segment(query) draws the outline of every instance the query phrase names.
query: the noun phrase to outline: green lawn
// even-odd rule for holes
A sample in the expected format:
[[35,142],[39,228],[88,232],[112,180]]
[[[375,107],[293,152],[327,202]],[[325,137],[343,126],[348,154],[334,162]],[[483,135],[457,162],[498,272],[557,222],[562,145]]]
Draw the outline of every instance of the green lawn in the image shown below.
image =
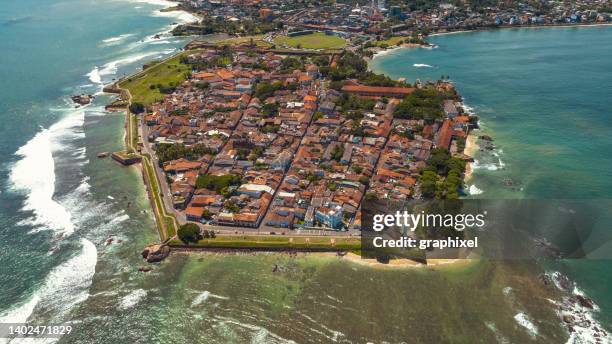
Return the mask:
[[[340,238],[318,237],[286,236],[282,235],[272,236],[260,236],[254,235],[236,236],[220,235],[213,239],[204,239],[199,241],[197,245],[191,246],[198,247],[235,248],[261,248],[280,249],[284,248],[317,249],[342,250],[359,250],[361,242],[359,238]],[[183,245],[179,240],[171,242],[177,245]]]
[[252,36],[236,37],[220,40],[213,43],[220,45],[238,45],[247,43],[251,43],[251,41],[258,47],[269,47],[272,45],[267,42],[262,40],[265,35],[254,35]]
[[[184,54],[180,54],[162,63],[155,64],[138,74],[129,77],[119,83],[119,87],[124,88],[129,90],[132,96],[132,102],[139,102],[148,105],[163,99],[163,95],[156,86],[161,85],[168,87],[174,87],[178,85],[187,78],[190,68],[186,65],[180,62],[181,57]],[[193,50],[188,53],[194,53]]]
[[161,193],[150,157],[144,154],[142,167],[143,166],[147,175],[151,189],[151,193],[153,197],[153,202],[152,207],[160,230],[160,234],[162,241],[172,237],[176,235],[176,219],[171,215],[165,215],[165,209],[164,209],[160,194]]
[[321,32],[292,37],[284,36],[276,37],[274,41],[277,45],[285,45],[296,48],[313,49],[338,49],[343,48],[346,44],[346,40],[337,36],[327,35]]
[[389,39],[378,41],[375,44],[378,46],[384,45],[389,46],[393,46],[397,45],[401,42],[409,38],[410,37],[400,36],[393,36],[395,37],[390,37]]

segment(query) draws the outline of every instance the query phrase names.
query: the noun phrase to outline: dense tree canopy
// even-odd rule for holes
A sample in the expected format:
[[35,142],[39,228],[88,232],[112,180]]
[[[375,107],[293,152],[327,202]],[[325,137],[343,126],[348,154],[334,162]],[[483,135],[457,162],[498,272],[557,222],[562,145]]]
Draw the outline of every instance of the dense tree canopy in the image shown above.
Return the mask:
[[203,188],[217,192],[219,194],[223,194],[228,187],[233,185],[237,185],[241,183],[241,178],[237,175],[231,174],[216,176],[214,175],[207,174],[199,176],[196,182],[196,188]]
[[197,144],[193,146],[188,147],[182,144],[161,144],[156,148],[156,152],[159,160],[159,163],[162,164],[165,162],[182,158],[189,160],[195,160],[203,155],[208,154],[215,154],[215,152],[211,149],[202,144]]
[[179,228],[177,233],[180,240],[186,244],[193,243],[197,243],[202,237],[200,233],[200,229],[198,225],[193,223],[188,223],[183,225]]

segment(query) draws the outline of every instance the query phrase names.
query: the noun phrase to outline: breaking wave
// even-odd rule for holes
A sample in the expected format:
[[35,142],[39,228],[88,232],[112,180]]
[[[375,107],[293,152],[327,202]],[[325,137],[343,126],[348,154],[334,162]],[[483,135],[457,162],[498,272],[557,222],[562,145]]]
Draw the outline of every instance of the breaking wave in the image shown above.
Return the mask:
[[413,64],[413,67],[418,68],[433,68],[433,66],[426,64]]
[[484,191],[480,189],[475,185],[471,185],[468,190],[469,194],[472,195],[478,195],[483,193]]
[[135,306],[142,300],[146,297],[147,293],[147,291],[143,289],[136,289],[122,298],[121,300],[118,308],[122,310],[126,310],[131,308]]
[[538,329],[528,316],[524,313],[520,312],[521,313],[517,313],[514,317],[515,320],[518,324],[526,329],[528,334],[533,338],[535,338],[538,334]]
[[54,317],[58,320],[63,316],[77,304],[82,302],[87,299],[89,295],[88,291],[92,281],[97,261],[97,249],[93,243],[85,239],[81,239],[81,252],[53,269],[46,278],[42,288],[38,290],[24,303],[0,315],[0,323],[22,323],[27,321],[37,307],[42,307],[53,310]]
[[210,293],[209,291],[204,291],[196,296],[192,302],[191,306],[193,307],[197,306],[201,304],[210,298],[214,298],[224,300],[226,300],[230,298]]
[[21,159],[14,164],[9,177],[13,187],[17,191],[25,194],[25,200],[21,211],[30,212],[34,215],[21,224],[45,227],[63,236],[70,235],[75,231],[70,212],[54,199],[56,177],[55,172],[55,163],[53,157],[53,152],[62,148],[62,139],[66,136],[75,135],[75,131],[82,128],[84,117],[84,111],[75,111],[47,129],[43,129],[15,153]]
[[102,83],[101,76],[99,72],[99,69],[96,65],[92,71],[87,74],[88,77],[90,81],[96,84],[100,84]]
[[102,44],[107,46],[114,45],[118,44],[122,42],[128,38],[133,36],[136,34],[130,33],[128,34],[124,34],[117,36],[108,38],[101,41]]

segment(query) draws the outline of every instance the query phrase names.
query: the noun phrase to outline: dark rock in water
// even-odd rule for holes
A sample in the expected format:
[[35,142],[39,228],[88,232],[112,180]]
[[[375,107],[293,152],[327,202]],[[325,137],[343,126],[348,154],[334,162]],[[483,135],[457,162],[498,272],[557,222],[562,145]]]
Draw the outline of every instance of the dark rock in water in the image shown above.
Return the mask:
[[165,245],[158,244],[156,245],[151,245],[146,247],[141,254],[144,259],[149,263],[159,262],[167,258],[171,251],[169,246]]
[[279,268],[277,264],[275,264],[273,269],[272,272],[278,272]]
[[572,324],[574,321],[574,317],[571,315],[564,315],[563,317],[563,321],[568,324]]
[[106,244],[107,246],[112,244],[112,243],[114,239],[112,238],[108,238],[106,242]]
[[589,309],[593,309],[593,301],[587,297],[585,297],[581,295],[576,295],[576,298],[578,302],[581,306]]
[[489,142],[493,141],[493,138],[491,136],[487,135],[482,135],[478,137],[480,139],[485,141],[489,141]]
[[554,274],[554,278],[556,281],[558,286],[562,289],[566,291],[571,291],[573,288],[573,284],[569,279],[568,277],[558,272]]
[[153,39],[160,39],[161,35],[160,37],[160,34],[157,34],[153,36]]
[[105,158],[109,156],[109,152],[101,152],[97,154],[97,157],[100,158]]
[[71,97],[72,101],[80,105],[86,105],[90,103],[94,98],[94,96],[92,95],[80,94],[82,95],[75,95]]

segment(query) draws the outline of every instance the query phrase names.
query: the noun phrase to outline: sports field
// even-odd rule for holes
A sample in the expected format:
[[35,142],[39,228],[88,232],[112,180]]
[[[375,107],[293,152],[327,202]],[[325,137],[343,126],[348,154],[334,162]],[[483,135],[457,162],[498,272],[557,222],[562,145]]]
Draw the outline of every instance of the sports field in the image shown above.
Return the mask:
[[327,35],[321,32],[318,32],[310,34],[292,37],[284,36],[275,37],[274,42],[278,45],[284,45],[295,48],[312,49],[338,49],[343,48],[346,44],[346,40],[342,38],[332,35]]

